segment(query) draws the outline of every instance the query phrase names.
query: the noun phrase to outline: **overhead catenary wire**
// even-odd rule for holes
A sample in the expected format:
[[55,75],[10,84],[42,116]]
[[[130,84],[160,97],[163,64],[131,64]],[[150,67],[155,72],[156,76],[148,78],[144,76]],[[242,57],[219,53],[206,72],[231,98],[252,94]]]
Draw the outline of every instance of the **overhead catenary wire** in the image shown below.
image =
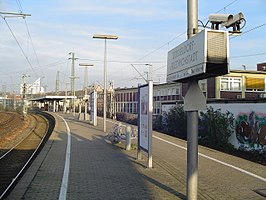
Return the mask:
[[262,55],[266,55],[266,52],[264,52],[262,53],[250,54],[246,55],[232,56],[229,58],[236,58],[249,57],[258,56]]
[[[215,12],[216,13],[218,13],[225,10],[225,9],[233,4],[239,0],[235,0],[233,1],[222,8]],[[204,21],[208,20],[208,17],[203,20],[201,21],[205,22]]]
[[[53,67],[56,65],[63,64],[63,63],[67,63],[66,58],[65,60],[65,56],[63,59],[64,59],[63,61],[61,57],[58,61],[44,65],[40,66],[43,67],[47,68],[45,69]],[[8,72],[11,74],[20,73],[24,73],[29,71],[33,69],[30,68],[26,68],[26,69],[15,71]],[[10,75],[5,72],[0,71],[0,76],[8,76]],[[37,68],[36,66],[35,68]]]
[[[144,59],[145,58],[163,48],[170,43],[176,39],[178,37],[176,37],[162,45],[146,54],[139,59],[140,60]],[[218,11],[216,12],[219,12],[230,6],[239,0],[235,0],[225,6],[221,9]],[[113,60],[115,61],[109,61],[107,62],[122,63],[134,63],[136,62],[124,61],[119,61]],[[22,7],[19,0],[16,0],[21,9],[22,11]],[[93,60],[92,61],[98,62],[102,62],[104,61],[97,60]],[[154,63],[156,62],[152,61],[150,62]],[[186,33],[185,31],[184,34]],[[131,65],[126,65],[129,66]],[[231,58],[233,58],[232,56]],[[89,58],[88,60],[90,60]],[[234,57],[235,59],[235,56]]]
[[[23,18],[24,20],[24,21],[26,28],[28,36],[30,40],[33,51],[38,65],[41,72],[44,77],[44,75],[43,71],[40,65],[39,59],[36,52],[35,46],[32,39],[29,29],[26,19],[27,18]],[[23,13],[23,10],[20,0],[16,0],[17,3],[21,13],[22,11]]]
[[43,75],[44,75],[43,71],[41,67],[40,63],[36,50],[31,36],[27,23],[26,19],[24,19],[25,24],[29,38],[31,42],[32,47],[36,60],[40,70],[42,74]]
[[20,0],[16,0],[18,6],[20,10],[20,12],[23,12],[22,6]]
[[[168,45],[175,40],[183,35],[187,34],[186,33],[186,32],[187,31],[183,32],[177,36],[167,42],[155,49],[146,54],[137,60],[141,60],[140,61],[147,57],[148,56],[156,52],[167,45]],[[225,10],[225,9],[233,4],[239,0],[235,0],[225,6],[221,9],[215,12],[217,13],[223,10]],[[204,21],[208,19],[207,17]]]
[[6,24],[11,34],[15,40],[21,51],[23,55],[27,61],[33,72],[36,77],[38,77],[38,75],[35,71],[28,57],[23,49],[15,35],[10,26],[6,20],[1,14],[0,16],[2,17]]
[[258,25],[248,30],[241,33],[241,35],[235,36],[230,37],[230,39],[234,39],[234,38],[242,36],[250,32],[260,28],[266,25],[266,23],[263,24],[259,25]]
[[[115,63],[128,64],[126,63],[130,64],[135,63],[140,63],[140,62],[135,60],[133,61],[134,60],[130,61],[126,61],[126,60],[124,61],[120,60],[122,61],[115,60],[111,60],[107,62],[110,63]],[[79,60],[85,60],[95,62],[104,62],[103,60],[99,60],[87,58],[79,58]],[[156,60],[158,61],[149,61],[149,63],[163,63],[166,61],[160,61]]]

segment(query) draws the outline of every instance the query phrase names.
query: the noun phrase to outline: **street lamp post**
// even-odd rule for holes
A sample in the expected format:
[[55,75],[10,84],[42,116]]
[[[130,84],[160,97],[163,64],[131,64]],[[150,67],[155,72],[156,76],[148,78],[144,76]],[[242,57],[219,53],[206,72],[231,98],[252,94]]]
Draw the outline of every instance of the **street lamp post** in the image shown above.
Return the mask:
[[[78,65],[81,66],[85,67],[84,80],[84,91],[85,89],[84,93],[85,97],[86,98],[88,94],[87,95],[88,91],[87,92],[88,88],[88,67],[93,66],[94,66],[93,64],[81,63]],[[84,120],[87,120],[87,110],[88,104],[85,98],[85,105],[84,116]]]
[[104,95],[103,108],[104,106],[103,111],[103,128],[105,133],[106,131],[106,101],[107,97],[105,96],[107,96],[106,92],[107,84],[107,57],[106,53],[107,55],[106,48],[106,40],[109,39],[117,40],[118,38],[118,36],[112,35],[96,35],[98,34],[92,36],[94,37],[92,38],[97,39],[104,39]]

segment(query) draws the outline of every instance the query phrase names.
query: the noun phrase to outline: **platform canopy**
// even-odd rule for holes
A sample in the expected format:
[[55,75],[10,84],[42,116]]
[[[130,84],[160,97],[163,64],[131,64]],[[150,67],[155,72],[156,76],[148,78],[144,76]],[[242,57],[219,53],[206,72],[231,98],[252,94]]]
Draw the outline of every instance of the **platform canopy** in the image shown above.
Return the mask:
[[46,101],[60,101],[66,99],[75,99],[78,97],[74,96],[42,96],[44,97],[40,97],[29,99],[29,101],[45,102]]

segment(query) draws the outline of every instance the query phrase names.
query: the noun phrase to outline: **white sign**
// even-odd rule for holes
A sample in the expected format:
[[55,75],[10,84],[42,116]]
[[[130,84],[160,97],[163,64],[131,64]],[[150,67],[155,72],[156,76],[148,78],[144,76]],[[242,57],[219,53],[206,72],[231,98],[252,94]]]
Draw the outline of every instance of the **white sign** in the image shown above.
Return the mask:
[[90,94],[90,121],[92,121],[94,126],[97,126],[97,93],[95,90],[94,92]]
[[148,84],[147,86],[141,87],[139,89],[139,111],[139,118],[140,116],[139,123],[140,121],[139,128],[139,141],[140,147],[148,151],[149,143],[149,132],[148,115],[149,107],[148,109],[149,104],[149,100],[148,95],[149,97],[149,89]]
[[[226,67],[227,69],[228,61],[228,36],[226,31],[209,30],[205,29],[194,36],[168,52],[167,69],[167,82],[169,82],[188,79],[188,78],[192,77],[200,79],[204,79],[208,77],[214,76],[218,74],[225,74],[229,70],[221,70],[221,68]],[[222,56],[225,59],[221,59]]]

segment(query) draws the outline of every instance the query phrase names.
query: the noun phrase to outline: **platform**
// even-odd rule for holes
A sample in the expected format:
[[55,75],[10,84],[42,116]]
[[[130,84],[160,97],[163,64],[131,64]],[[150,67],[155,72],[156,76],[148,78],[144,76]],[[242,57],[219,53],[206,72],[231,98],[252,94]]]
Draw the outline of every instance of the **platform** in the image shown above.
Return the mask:
[[[58,115],[54,114],[56,118],[56,124],[55,129],[45,146],[16,186],[7,198],[8,200],[25,199],[36,199],[40,200],[63,199],[73,200],[102,199],[118,200],[131,199],[185,199],[186,191],[186,142],[182,140],[156,132],[153,133],[153,169],[146,168],[146,157],[141,161],[136,161],[136,150],[126,151],[123,148],[123,144],[117,145],[110,144],[105,138],[106,134],[102,130],[102,122],[100,119],[97,127],[95,127],[84,121],[79,121],[77,116],[59,114],[66,120],[69,127],[71,136],[68,136],[67,128],[64,121]],[[238,158],[203,147],[199,147],[199,172],[198,199],[264,199],[264,197],[258,194],[255,190],[261,190],[266,188],[266,167],[261,165]],[[69,167],[67,173],[67,180],[65,183],[67,166],[66,157],[66,148],[70,148]],[[106,130],[110,130],[113,125],[113,121],[108,121]],[[252,176],[244,172],[249,172],[259,177]],[[69,137],[71,141],[69,146]]]

